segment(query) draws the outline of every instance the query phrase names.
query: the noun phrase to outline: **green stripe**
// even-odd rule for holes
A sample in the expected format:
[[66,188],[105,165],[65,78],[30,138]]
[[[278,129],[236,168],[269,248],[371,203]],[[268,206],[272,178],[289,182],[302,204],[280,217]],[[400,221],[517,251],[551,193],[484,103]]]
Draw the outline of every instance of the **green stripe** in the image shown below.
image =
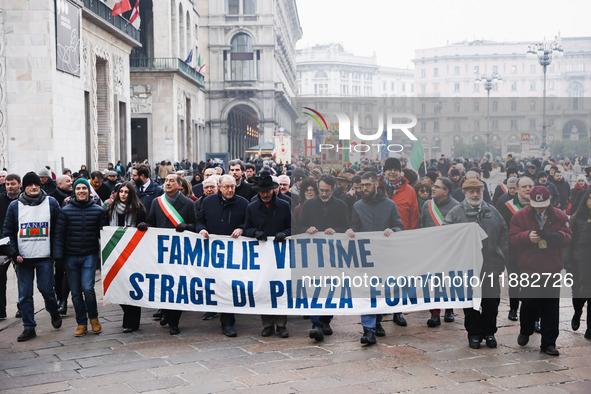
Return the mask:
[[100,265],[103,265],[110,255],[123,236],[127,229],[127,227],[119,227],[114,233],[103,250],[102,253],[102,264]]

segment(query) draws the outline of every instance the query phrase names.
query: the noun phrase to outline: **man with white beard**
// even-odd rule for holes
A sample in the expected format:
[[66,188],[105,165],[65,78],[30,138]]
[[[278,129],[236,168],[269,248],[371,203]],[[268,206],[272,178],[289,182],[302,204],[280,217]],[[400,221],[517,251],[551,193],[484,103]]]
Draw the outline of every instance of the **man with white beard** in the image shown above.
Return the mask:
[[464,308],[464,325],[467,332],[470,348],[479,349],[483,338],[489,348],[497,348],[497,342],[494,336],[497,330],[496,322],[500,300],[499,276],[505,270],[506,258],[508,254],[508,233],[506,224],[500,213],[490,204],[483,201],[483,183],[475,179],[471,179],[464,182],[462,187],[465,198],[460,204],[452,209],[445,218],[444,225],[449,224],[475,222],[486,232],[487,238],[482,241],[483,264],[480,274],[482,295],[481,310],[475,310],[471,308]]

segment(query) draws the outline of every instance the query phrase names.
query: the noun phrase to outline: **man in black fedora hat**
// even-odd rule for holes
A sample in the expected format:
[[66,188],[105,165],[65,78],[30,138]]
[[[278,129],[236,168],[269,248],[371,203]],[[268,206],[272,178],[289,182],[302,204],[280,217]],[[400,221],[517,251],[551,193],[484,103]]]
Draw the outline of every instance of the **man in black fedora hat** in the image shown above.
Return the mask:
[[[247,206],[244,230],[244,236],[255,238],[260,241],[267,241],[267,236],[274,236],[274,242],[283,242],[287,236],[291,236],[291,214],[290,205],[277,197],[274,191],[279,185],[273,181],[271,174],[267,171],[262,171],[259,177],[254,177],[253,190],[258,193],[256,198]],[[270,336],[275,332],[282,338],[287,338],[289,333],[286,327],[287,316],[266,315],[262,315],[263,330],[261,335],[265,337]]]

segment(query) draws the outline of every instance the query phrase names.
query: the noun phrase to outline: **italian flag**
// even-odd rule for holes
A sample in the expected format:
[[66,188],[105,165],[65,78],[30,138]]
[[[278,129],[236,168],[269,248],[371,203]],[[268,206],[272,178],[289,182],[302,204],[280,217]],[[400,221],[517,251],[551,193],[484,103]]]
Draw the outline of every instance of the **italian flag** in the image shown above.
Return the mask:
[[424,159],[424,154],[422,146],[420,140],[416,140],[411,151],[410,156],[407,167],[413,170],[418,173],[419,168]]

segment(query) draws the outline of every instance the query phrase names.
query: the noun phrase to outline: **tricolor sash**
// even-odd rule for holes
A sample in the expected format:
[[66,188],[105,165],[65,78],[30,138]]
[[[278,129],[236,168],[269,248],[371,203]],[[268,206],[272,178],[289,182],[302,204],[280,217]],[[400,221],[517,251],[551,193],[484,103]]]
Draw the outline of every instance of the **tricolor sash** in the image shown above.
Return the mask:
[[508,193],[508,190],[505,184],[501,183],[500,186],[504,194]]
[[518,211],[523,208],[522,206],[517,203],[514,202],[513,199],[505,203],[505,204],[512,213],[514,214]]
[[436,226],[441,226],[443,223],[445,218],[444,218],[439,209],[433,200],[432,199],[428,201],[428,206],[431,217]]
[[180,223],[184,223],[184,219],[182,217],[178,212],[166,199],[164,195],[158,197],[157,200],[162,210],[168,219],[172,222],[175,227]]

